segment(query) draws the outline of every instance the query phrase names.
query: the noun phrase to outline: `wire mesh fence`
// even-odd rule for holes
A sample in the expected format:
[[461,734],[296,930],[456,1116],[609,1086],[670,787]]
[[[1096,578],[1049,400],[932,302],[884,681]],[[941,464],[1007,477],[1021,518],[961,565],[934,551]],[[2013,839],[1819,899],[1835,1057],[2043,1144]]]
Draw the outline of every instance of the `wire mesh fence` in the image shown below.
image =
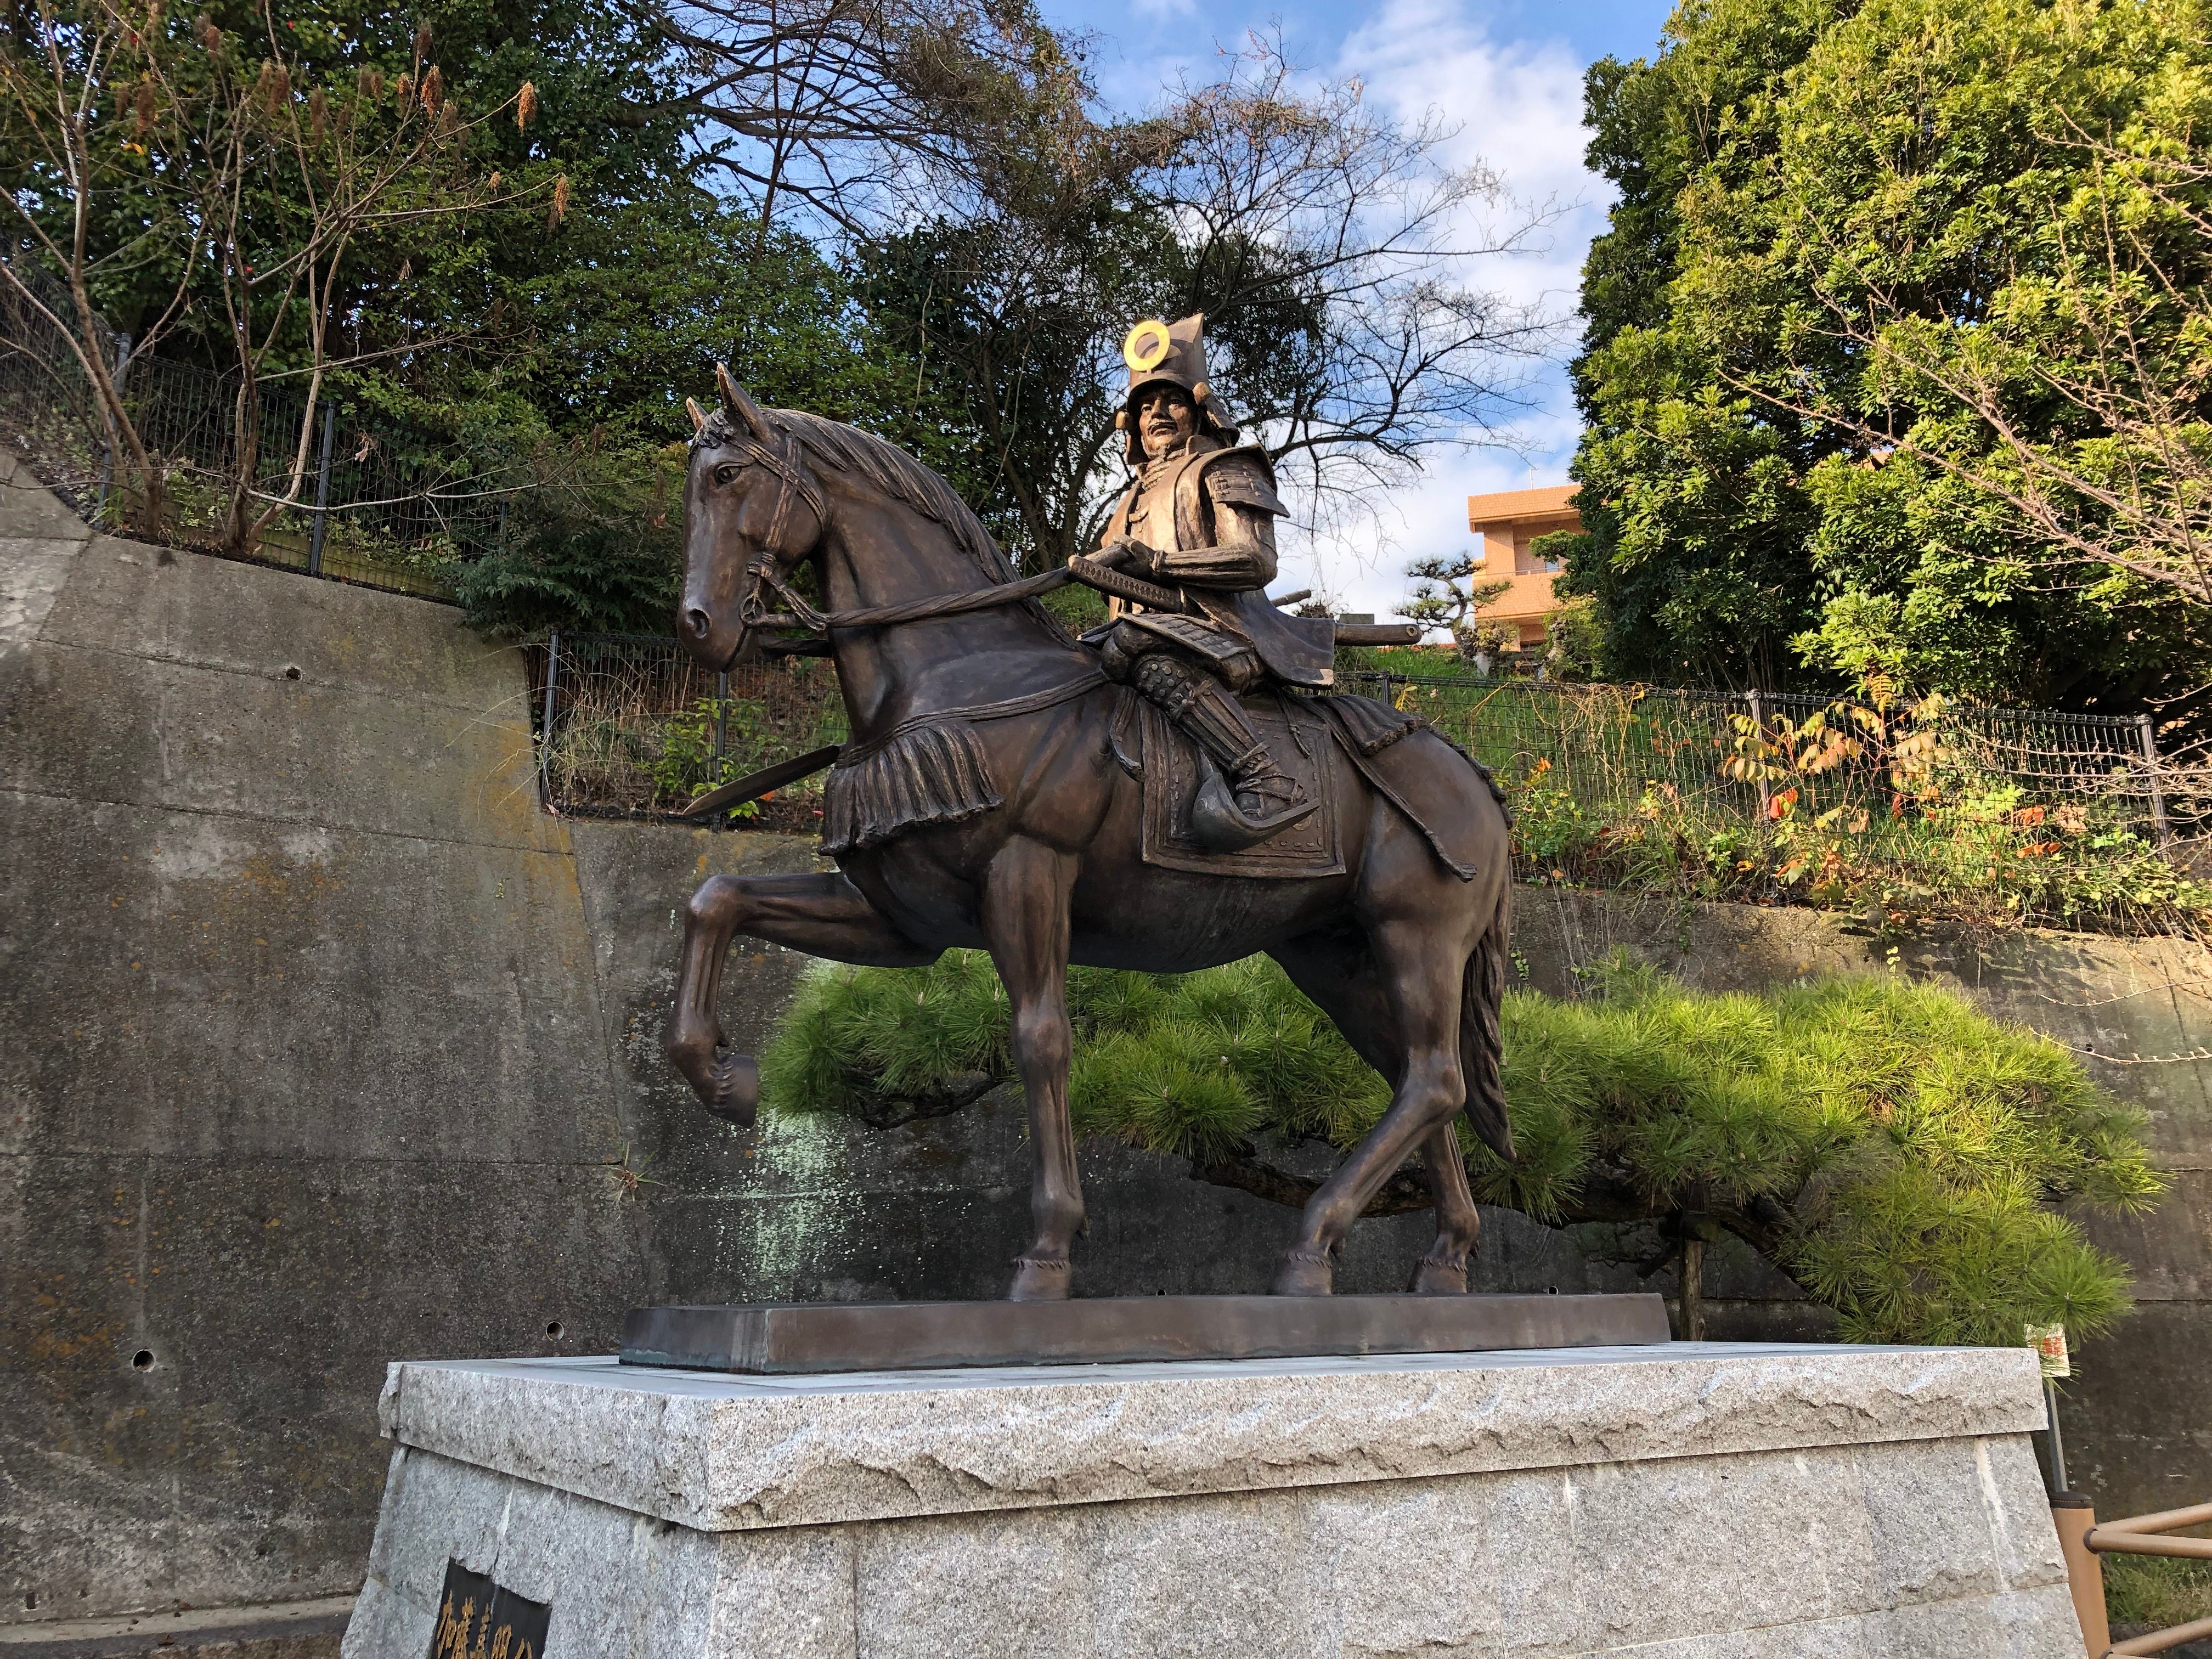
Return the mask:
[[1496,772],[1516,809],[1516,851],[1524,878],[1656,889],[1709,897],[1800,900],[1867,912],[1869,920],[1938,914],[1981,920],[2145,925],[2212,903],[2212,892],[2191,878],[2211,819],[2204,769],[2161,756],[2150,720],[1972,706],[1936,698],[1901,707],[1795,694],[1744,694],[1352,672],[1342,687],[1420,714]]
[[[702,791],[772,763],[845,738],[848,726],[833,668],[823,659],[785,658],[749,664],[725,675],[699,667],[672,638],[644,635],[555,633],[544,650],[539,708],[540,782],[547,806],[573,816],[671,819]],[[763,828],[811,831],[819,821],[819,775],[777,791],[775,798],[739,810],[736,821]]]
[[[1501,775],[1517,781],[1556,773],[1553,786],[1585,811],[1603,814],[1635,808],[1655,787],[1706,799],[1723,811],[1771,810],[1775,795],[1798,789],[1790,810],[1813,812],[1899,793],[1897,751],[1930,753],[1936,768],[2018,790],[2025,801],[2096,803],[2105,820],[2167,842],[2198,817],[2197,778],[2160,756],[2149,720],[1949,704],[1899,711],[1878,710],[1856,701],[1796,694],[1737,693],[1353,672],[1340,677],[1342,688],[1422,714]],[[1825,765],[1803,765],[1808,750]]]
[[[2119,718],[1935,704],[1888,710],[1829,699],[1352,672],[1341,674],[1340,689],[1416,712],[1495,771],[1515,811],[1517,871],[1522,878],[1911,914],[2130,925],[2212,901],[2185,872],[2205,818],[2196,775],[2160,757],[2146,723]],[[670,819],[706,787],[844,738],[844,715],[831,665],[820,659],[771,659],[718,678],[664,637],[560,634],[548,648],[540,680],[544,795],[552,810],[580,815]],[[747,827],[811,831],[818,823],[819,776],[788,787],[737,821]]]
[[[323,397],[311,406],[301,381],[273,380],[241,400],[240,378],[178,360],[131,352],[130,339],[95,316],[88,331],[163,482],[166,530],[172,539],[255,561],[424,597],[451,598],[457,566],[499,541],[508,499],[525,482],[507,463],[458,453],[449,441],[355,410],[343,396]],[[108,424],[81,351],[88,349],[70,291],[35,266],[19,258],[0,286],[0,439],[90,522],[116,528],[130,509]],[[258,512],[284,503],[245,547],[231,545],[225,533],[234,488],[242,472]],[[252,465],[240,465],[250,441]]]

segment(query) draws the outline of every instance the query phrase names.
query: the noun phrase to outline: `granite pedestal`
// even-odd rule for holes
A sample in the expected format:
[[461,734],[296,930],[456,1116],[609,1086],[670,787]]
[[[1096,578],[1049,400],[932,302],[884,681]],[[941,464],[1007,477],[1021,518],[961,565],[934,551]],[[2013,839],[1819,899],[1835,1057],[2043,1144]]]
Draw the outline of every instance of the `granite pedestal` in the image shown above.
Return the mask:
[[543,1659],[1089,1659],[1106,1656],[1638,1656],[1638,1659],[2078,1659],[2082,1649],[2028,1434],[2042,1422],[2037,1362],[2028,1351],[1669,1344],[1648,1347],[763,1377],[620,1368],[609,1359],[410,1363],[392,1367],[380,1413],[395,1451],[365,1587],[343,1650],[348,1659],[422,1659],[430,1650],[449,1562],[551,1608]]

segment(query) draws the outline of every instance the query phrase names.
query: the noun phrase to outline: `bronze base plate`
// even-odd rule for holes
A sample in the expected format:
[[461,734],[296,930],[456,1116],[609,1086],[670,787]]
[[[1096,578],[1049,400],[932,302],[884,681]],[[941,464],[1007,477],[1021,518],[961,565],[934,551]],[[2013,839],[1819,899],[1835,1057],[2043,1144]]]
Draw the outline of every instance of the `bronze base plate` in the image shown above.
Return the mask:
[[966,1302],[669,1306],[634,1310],[625,1319],[619,1358],[623,1364],[769,1375],[884,1371],[941,1368],[1453,1352],[1660,1344],[1670,1340],[1663,1301],[1656,1294],[1596,1295],[1342,1296],[1314,1298],[1241,1295],[1075,1299],[1059,1303]]

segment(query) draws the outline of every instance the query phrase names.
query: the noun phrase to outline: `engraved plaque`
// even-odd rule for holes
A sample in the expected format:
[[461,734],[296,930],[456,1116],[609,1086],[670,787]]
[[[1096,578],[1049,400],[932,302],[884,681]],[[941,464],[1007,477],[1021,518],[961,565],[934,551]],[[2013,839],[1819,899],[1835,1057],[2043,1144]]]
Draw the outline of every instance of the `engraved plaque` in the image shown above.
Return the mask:
[[531,1601],[496,1584],[489,1577],[471,1571],[457,1560],[449,1560],[428,1659],[544,1659],[550,1604]]

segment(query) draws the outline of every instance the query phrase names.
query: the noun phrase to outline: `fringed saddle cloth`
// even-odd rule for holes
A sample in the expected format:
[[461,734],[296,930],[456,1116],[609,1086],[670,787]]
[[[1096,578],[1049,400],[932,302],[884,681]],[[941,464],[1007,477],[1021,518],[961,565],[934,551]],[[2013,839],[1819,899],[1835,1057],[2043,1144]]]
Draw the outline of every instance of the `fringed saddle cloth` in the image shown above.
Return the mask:
[[[1402,738],[1429,726],[1425,720],[1363,697],[1261,695],[1243,705],[1276,760],[1319,805],[1316,811],[1258,846],[1224,854],[1201,847],[1188,837],[1188,806],[1200,778],[1196,745],[1150,703],[1126,690],[1110,732],[1117,759],[1142,781],[1142,860],[1159,867],[1255,878],[1317,878],[1345,872],[1329,744],[1340,747],[1370,784],[1422,832],[1441,861],[1463,880],[1474,876],[1474,831],[1456,781],[1439,772],[1432,745],[1400,745]],[[874,742],[846,749],[825,781],[823,847],[830,854],[878,845],[909,829],[972,818],[1004,803],[975,723],[1034,712],[1083,696],[1105,680],[1095,672],[1019,699],[919,715]],[[1487,771],[1461,752],[1502,805],[1504,798]]]
[[912,828],[962,821],[993,809],[1004,803],[975,723],[1030,714],[1074,700],[1107,682],[1102,671],[1094,670],[1057,686],[999,702],[934,711],[913,718],[872,742],[843,749],[824,783],[823,850],[831,855],[880,844]]

